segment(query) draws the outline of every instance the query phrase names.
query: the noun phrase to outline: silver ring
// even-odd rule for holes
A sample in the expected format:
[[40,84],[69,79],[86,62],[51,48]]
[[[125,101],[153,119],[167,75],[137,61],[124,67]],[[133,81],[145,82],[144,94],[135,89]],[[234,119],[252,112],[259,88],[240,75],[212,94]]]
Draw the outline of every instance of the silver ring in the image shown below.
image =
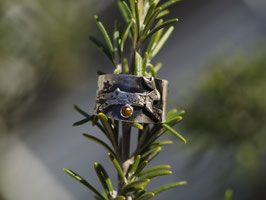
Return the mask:
[[104,75],[100,75],[98,79],[98,89],[96,95],[95,114],[102,112],[107,115],[107,117],[117,120],[129,122],[150,123],[160,123],[165,121],[165,113],[167,96],[168,88],[168,81],[156,78],[150,77],[146,77],[130,75],[114,74],[106,74]]

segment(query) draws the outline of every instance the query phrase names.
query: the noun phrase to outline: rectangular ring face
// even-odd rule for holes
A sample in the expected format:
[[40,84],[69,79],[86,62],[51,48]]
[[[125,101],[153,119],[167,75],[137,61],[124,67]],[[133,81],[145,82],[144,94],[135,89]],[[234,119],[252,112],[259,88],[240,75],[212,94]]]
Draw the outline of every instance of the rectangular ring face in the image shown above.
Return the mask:
[[98,89],[96,95],[95,115],[101,112],[111,118],[117,120],[128,122],[151,123],[160,123],[165,121],[165,113],[167,96],[168,88],[168,81],[151,77],[145,77],[130,75],[125,75],[108,74],[99,76],[98,81]]

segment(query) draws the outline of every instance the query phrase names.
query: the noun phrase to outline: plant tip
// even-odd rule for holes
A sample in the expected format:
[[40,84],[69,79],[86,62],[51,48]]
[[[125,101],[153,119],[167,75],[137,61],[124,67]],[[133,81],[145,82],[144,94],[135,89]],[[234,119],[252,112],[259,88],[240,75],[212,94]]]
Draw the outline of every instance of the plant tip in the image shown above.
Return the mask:
[[189,183],[186,181],[182,181],[178,183],[181,185],[185,185]]

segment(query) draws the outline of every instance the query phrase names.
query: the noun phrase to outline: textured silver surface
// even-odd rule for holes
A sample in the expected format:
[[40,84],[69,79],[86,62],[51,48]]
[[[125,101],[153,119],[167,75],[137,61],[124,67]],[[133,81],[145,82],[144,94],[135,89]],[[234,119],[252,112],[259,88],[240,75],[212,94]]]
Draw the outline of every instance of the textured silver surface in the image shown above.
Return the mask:
[[[130,122],[151,123],[157,123],[165,121],[165,111],[167,95],[168,85],[168,81],[151,77],[145,77],[129,75],[123,75],[107,74],[99,76],[98,83],[98,88],[96,96],[95,114],[101,112],[105,113],[109,117],[118,120],[126,121]],[[125,117],[121,115],[121,110],[125,105],[129,105],[133,107],[133,114],[129,117]]]

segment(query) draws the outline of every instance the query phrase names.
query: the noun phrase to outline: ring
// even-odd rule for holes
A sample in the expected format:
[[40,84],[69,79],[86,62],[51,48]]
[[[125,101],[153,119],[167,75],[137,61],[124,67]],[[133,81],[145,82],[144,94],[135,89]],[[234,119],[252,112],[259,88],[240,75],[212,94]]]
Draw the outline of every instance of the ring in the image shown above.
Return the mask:
[[152,77],[145,77],[132,75],[116,74],[106,74],[104,75],[100,75],[98,79],[98,89],[96,93],[96,102],[95,106],[94,113],[97,114],[101,112],[105,114],[109,118],[121,121],[129,122],[148,123],[160,123],[165,121],[165,114],[167,97],[168,89],[168,81]]

